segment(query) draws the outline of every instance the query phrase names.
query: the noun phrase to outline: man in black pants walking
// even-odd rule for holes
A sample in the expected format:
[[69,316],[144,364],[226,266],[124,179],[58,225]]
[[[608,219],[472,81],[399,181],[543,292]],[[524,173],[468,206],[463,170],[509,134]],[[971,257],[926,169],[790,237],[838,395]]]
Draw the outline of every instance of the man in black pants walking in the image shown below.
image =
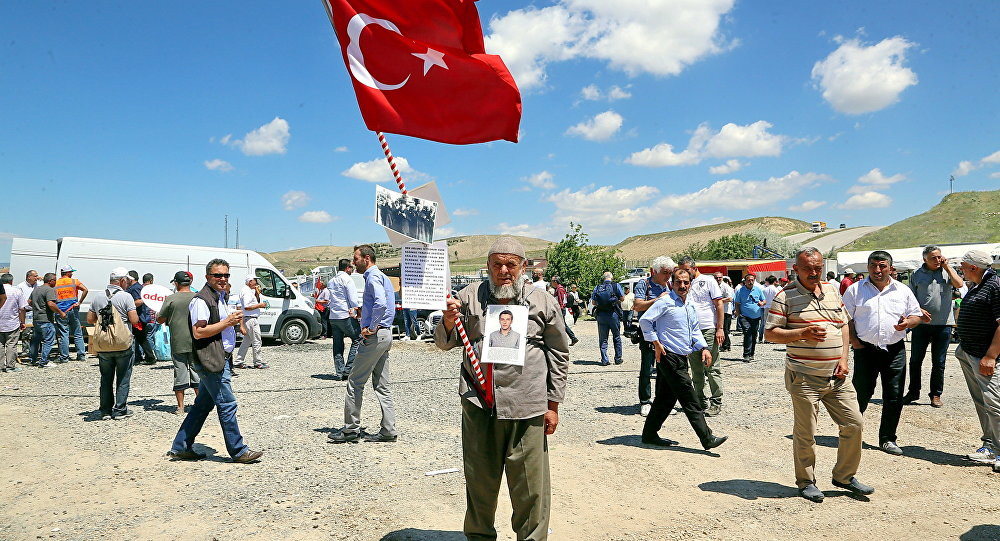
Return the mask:
[[691,283],[691,276],[686,269],[673,270],[670,293],[656,301],[639,320],[644,339],[653,344],[657,369],[656,396],[643,428],[642,443],[661,446],[675,446],[678,442],[660,437],[657,433],[678,400],[705,450],[717,447],[727,440],[727,436],[715,436],[705,421],[705,412],[697,396],[688,372],[688,354],[700,351],[702,360],[708,368],[712,362],[711,352],[700,329],[698,318],[693,305],[685,303]]

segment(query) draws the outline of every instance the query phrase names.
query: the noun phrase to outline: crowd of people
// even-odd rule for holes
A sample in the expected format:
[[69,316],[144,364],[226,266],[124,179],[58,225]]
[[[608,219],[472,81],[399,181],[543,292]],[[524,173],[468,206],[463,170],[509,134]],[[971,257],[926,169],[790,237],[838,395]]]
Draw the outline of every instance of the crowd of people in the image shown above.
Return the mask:
[[[555,434],[566,389],[570,346],[578,342],[571,328],[589,302],[598,325],[600,364],[623,363],[622,326],[639,321],[632,338],[640,352],[638,392],[644,445],[679,446],[658,433],[678,402],[704,449],[720,447],[729,437],[714,433],[706,419],[723,414],[724,381],[719,352],[733,348],[732,320],[743,337],[743,362],[753,362],[759,340],[786,346],[784,383],[792,403],[792,460],[799,495],[815,503],[824,500],[815,475],[815,434],[821,402],[839,428],[839,444],[831,484],[861,496],[876,490],[859,480],[865,411],[878,384],[883,389],[878,448],[892,455],[903,455],[897,432],[904,404],[920,398],[921,361],[931,347],[932,367],[928,398],[933,406],[942,408],[943,372],[953,328],[961,341],[956,353],[982,428],[981,444],[967,458],[1000,469],[1000,379],[994,369],[1000,350],[1000,284],[989,254],[973,250],[963,255],[957,272],[933,245],[924,250],[924,264],[905,285],[897,279],[891,253],[879,250],[868,255],[867,276],[824,277],[824,256],[812,247],[797,252],[789,279],[769,276],[761,283],[749,272],[735,289],[727,275],[701,273],[693,258],[657,257],[631,291],[617,283],[609,271],[588,296],[556,277],[546,282],[540,272],[529,275],[523,246],[511,237],[500,237],[487,255],[488,279],[467,286],[451,298],[433,335],[434,345],[445,351],[459,346],[463,358],[459,381],[467,504],[464,530],[468,539],[495,538],[494,519],[501,477],[506,474],[513,508],[512,526],[519,539],[545,539],[548,531],[550,488],[547,436]],[[254,311],[265,307],[254,279],[249,277],[237,303],[229,303],[229,264],[218,258],[206,265],[206,286],[196,293],[190,287],[194,276],[181,270],[172,279],[176,290],[148,320],[169,327],[178,407],[183,412],[184,389],[195,389],[195,398],[167,454],[178,461],[205,458],[192,446],[211,409],[217,409],[229,454],[236,463],[257,462],[264,453],[245,444],[236,420],[237,402],[230,380],[252,351],[253,366],[264,367],[254,329]],[[340,444],[362,441],[389,443],[399,440],[389,374],[395,295],[392,281],[378,269],[374,248],[362,244],[338,264],[338,274],[317,293],[333,342],[333,363],[336,376],[347,381],[343,425],[330,429],[329,441]],[[142,300],[132,293],[139,274],[118,267],[92,296],[87,319],[94,328],[90,346],[98,356],[101,376],[100,413],[106,420],[130,417],[127,403],[131,368],[147,340],[140,328]],[[29,362],[46,368],[58,320],[64,346],[78,327],[68,321],[90,291],[63,266],[61,278],[29,272],[24,282],[15,286],[11,274],[0,275],[0,341],[4,346],[3,371],[17,370],[16,345],[29,311],[34,318]],[[480,362],[488,306],[523,305],[529,313],[523,365]],[[378,432],[368,434],[361,425],[362,390],[370,378],[382,413]],[[911,333],[909,392],[904,392],[907,367],[905,337]],[[350,273],[363,272],[365,287],[360,299]],[[245,337],[237,352],[237,328]],[[613,340],[613,357],[608,354],[608,335]],[[345,358],[345,338],[352,340]],[[79,359],[87,351],[77,344]]]

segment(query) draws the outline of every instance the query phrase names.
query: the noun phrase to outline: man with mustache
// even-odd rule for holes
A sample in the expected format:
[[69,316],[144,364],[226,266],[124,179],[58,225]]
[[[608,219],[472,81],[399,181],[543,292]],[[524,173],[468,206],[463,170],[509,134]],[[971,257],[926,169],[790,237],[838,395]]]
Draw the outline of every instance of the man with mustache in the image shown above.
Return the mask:
[[456,326],[461,319],[468,338],[478,353],[482,351],[488,305],[522,305],[528,308],[528,316],[524,365],[484,364],[482,370],[487,385],[481,386],[464,349],[459,389],[462,407],[462,438],[467,507],[463,531],[468,539],[497,539],[494,521],[501,476],[506,472],[513,511],[512,525],[518,539],[547,540],[550,511],[550,490],[547,436],[554,433],[559,422],[558,407],[564,396],[569,359],[568,342],[562,310],[554,297],[522,279],[526,258],[523,246],[512,237],[500,237],[490,249],[487,260],[489,280],[471,284],[460,291],[455,299],[449,299],[442,323],[435,328],[435,344],[444,351],[462,345]]
[[815,436],[819,403],[823,404],[839,428],[837,462],[833,470],[833,485],[860,495],[871,495],[876,489],[859,482],[855,477],[861,459],[863,420],[853,383],[846,377],[849,371],[848,354],[848,317],[840,296],[831,283],[821,280],[824,269],[822,253],[814,247],[806,247],[797,252],[793,267],[797,278],[777,294],[767,316],[765,338],[772,343],[786,344],[785,386],[791,397],[793,408],[793,454],[796,482],[801,496],[815,503],[822,502],[825,496],[815,484]]
[[670,294],[660,298],[644,313],[639,322],[644,339],[653,345],[657,369],[656,396],[643,428],[642,443],[660,446],[672,446],[679,442],[659,437],[657,433],[678,400],[703,447],[707,450],[717,447],[727,440],[727,436],[715,436],[705,421],[705,411],[697,395],[688,372],[688,355],[698,354],[707,368],[712,362],[712,354],[700,328],[697,314],[693,305],[686,303],[691,284],[690,271],[678,268],[672,274]]

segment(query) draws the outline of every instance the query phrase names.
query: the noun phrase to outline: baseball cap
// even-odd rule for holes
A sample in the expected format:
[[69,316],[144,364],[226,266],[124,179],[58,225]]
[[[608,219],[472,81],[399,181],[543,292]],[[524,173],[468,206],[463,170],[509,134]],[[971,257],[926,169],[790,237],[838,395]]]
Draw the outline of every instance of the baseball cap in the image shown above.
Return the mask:
[[254,275],[250,274],[252,275],[248,275],[245,279],[245,284],[249,284],[250,281],[256,279]]
[[117,267],[112,269],[110,275],[110,280],[118,280],[124,278],[128,276],[128,270],[123,267]]
[[66,263],[60,266],[60,272],[62,273],[73,272],[77,271],[70,264]]
[[175,283],[184,285],[192,283],[192,276],[189,272],[185,271],[177,271],[174,276],[172,282]]

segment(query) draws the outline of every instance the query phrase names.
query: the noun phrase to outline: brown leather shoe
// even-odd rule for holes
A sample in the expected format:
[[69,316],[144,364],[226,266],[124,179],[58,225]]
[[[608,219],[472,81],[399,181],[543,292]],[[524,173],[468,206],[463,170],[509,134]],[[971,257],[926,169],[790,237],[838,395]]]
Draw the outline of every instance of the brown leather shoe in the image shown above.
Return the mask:
[[254,451],[248,449],[247,452],[231,460],[235,463],[247,464],[256,462],[262,457],[263,453],[262,451]]
[[931,406],[937,408],[943,407],[943,403],[940,397],[941,396],[933,396],[935,397],[931,397]]

